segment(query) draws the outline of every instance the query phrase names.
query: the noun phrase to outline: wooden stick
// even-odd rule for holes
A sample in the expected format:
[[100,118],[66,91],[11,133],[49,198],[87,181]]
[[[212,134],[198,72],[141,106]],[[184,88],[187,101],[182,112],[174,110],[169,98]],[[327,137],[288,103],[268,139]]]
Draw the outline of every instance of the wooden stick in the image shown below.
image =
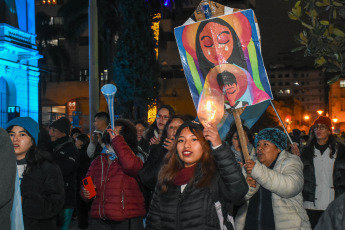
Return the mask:
[[242,123],[240,117],[241,112],[243,112],[243,110],[237,109],[233,109],[232,111],[235,121],[237,129],[237,132],[239,137],[242,150],[243,155],[245,160],[250,160],[250,156],[248,150],[247,144],[247,140],[245,136],[246,134],[243,129]]

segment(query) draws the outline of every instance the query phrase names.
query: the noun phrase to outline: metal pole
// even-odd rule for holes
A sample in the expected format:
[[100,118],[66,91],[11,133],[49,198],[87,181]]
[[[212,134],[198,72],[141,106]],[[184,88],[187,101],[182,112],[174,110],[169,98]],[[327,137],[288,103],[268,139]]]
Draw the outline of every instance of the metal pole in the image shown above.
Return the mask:
[[89,130],[90,134],[93,124],[93,120],[94,116],[99,110],[99,78],[98,74],[99,70],[98,61],[98,25],[97,4],[97,0],[89,0],[89,58]]
[[280,122],[281,123],[284,130],[287,135],[288,138],[291,144],[293,144],[293,143],[288,133],[282,120],[275,107],[271,99],[270,101],[271,105],[273,108]]

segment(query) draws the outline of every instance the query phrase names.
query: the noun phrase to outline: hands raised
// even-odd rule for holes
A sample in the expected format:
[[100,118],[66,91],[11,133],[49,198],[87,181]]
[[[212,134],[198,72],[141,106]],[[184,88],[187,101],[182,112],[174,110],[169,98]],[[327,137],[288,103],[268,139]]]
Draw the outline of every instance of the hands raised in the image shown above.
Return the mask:
[[204,136],[206,140],[210,141],[213,146],[218,146],[222,144],[222,141],[219,135],[217,127],[208,126],[204,128],[203,133]]

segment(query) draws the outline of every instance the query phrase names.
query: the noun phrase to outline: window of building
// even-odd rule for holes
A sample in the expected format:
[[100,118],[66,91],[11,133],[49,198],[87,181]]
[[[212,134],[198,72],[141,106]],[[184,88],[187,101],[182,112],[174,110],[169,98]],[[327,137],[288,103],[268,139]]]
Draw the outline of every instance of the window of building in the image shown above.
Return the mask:
[[299,93],[299,90],[294,90],[293,92],[294,94]]
[[301,85],[305,85],[305,81],[304,83],[302,80]]
[[269,77],[273,79],[274,77],[275,79],[275,75],[273,74],[269,75]]
[[278,77],[278,78],[282,78],[283,76],[283,74],[279,74]]
[[341,88],[345,87],[345,80],[340,80],[340,86]]
[[274,81],[272,84],[271,82],[271,86],[275,86],[275,85]]
[[283,90],[278,90],[280,91],[277,93],[282,94],[284,93]]
[[283,82],[279,82],[278,84],[279,86],[283,86]]
[[301,76],[301,78],[304,78],[304,73],[302,73]]
[[289,86],[290,84],[290,82],[285,82],[285,86]]
[[289,74],[285,74],[285,78],[289,78],[291,76]]
[[294,85],[299,86],[299,82],[294,82]]
[[288,90],[285,90],[285,94],[290,94],[291,90],[290,92],[290,89],[286,89]]
[[49,23],[49,25],[61,25],[65,24],[63,22],[63,17],[51,17]]
[[294,78],[298,78],[298,74],[296,73],[294,74],[293,75]]

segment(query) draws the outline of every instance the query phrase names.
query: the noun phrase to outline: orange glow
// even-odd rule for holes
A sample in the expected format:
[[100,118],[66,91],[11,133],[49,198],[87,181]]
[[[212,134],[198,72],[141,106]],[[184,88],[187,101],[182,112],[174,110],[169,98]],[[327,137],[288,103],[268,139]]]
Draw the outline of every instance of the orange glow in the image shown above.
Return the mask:
[[316,112],[320,115],[325,111],[319,110]]
[[309,120],[310,119],[309,115],[305,115],[304,118],[305,120]]
[[337,119],[336,117],[332,119],[335,124],[338,120],[338,117]]

